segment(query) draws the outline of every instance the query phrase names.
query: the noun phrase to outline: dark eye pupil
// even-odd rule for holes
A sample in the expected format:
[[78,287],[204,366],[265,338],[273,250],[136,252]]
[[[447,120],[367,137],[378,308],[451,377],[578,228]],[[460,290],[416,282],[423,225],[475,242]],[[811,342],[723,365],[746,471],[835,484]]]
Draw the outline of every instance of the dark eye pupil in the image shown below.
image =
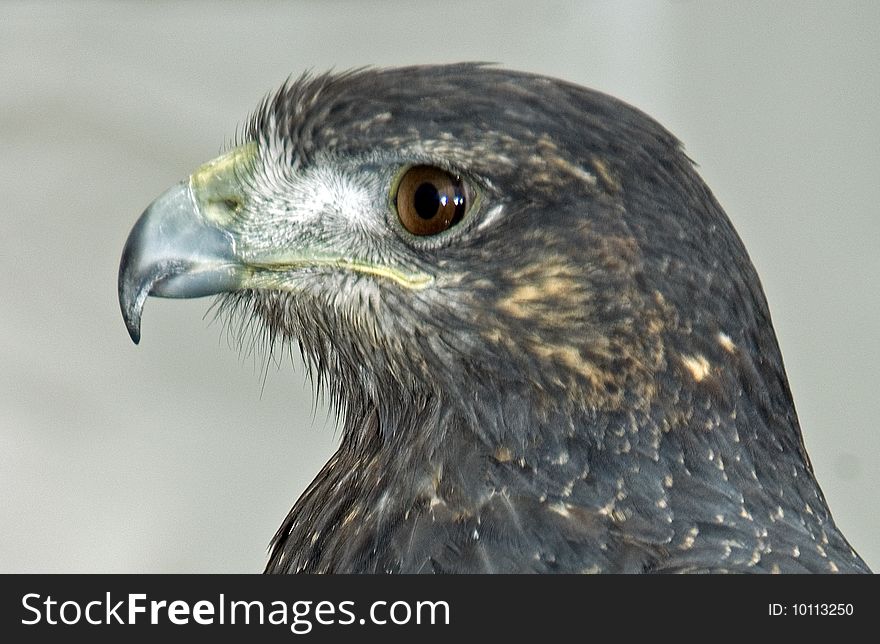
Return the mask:
[[421,218],[427,220],[432,219],[437,213],[438,209],[441,205],[439,192],[433,183],[425,182],[418,187],[414,195],[414,207],[417,215]]

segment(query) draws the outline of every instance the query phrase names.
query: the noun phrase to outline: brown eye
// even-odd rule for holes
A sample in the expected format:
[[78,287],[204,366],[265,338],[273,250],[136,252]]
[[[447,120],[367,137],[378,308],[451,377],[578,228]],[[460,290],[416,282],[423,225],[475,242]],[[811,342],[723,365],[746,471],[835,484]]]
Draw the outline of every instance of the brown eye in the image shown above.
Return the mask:
[[455,225],[462,219],[469,205],[470,191],[462,179],[442,169],[431,166],[421,165],[409,168],[401,178],[398,185],[395,204],[400,221],[407,230],[414,235],[423,236],[435,235],[448,229]]

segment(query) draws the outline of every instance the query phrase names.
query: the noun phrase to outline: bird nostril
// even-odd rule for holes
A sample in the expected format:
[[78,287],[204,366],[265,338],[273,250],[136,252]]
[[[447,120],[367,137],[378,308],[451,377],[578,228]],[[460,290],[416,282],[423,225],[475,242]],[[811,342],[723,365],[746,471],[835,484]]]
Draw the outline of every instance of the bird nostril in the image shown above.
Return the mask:
[[210,220],[216,223],[221,224],[236,219],[244,208],[245,200],[237,195],[221,195],[216,196],[209,196],[203,199],[202,203],[201,212]]
[[235,212],[239,211],[242,205],[240,200],[236,198],[225,198],[222,202],[225,207],[230,210]]
[[225,212],[236,214],[240,212],[243,206],[243,200],[236,196],[225,196],[223,197],[212,198],[207,200],[207,206],[216,213]]

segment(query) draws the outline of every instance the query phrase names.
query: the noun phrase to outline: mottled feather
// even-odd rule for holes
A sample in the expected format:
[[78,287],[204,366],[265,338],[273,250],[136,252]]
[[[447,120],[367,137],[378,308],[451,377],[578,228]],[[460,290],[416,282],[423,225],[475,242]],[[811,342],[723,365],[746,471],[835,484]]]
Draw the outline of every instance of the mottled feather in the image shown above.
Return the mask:
[[[413,244],[405,239],[371,249],[372,256],[432,274],[432,286],[415,292],[388,280],[349,274],[332,274],[295,292],[253,289],[229,295],[221,307],[264,323],[274,343],[298,342],[316,380],[326,387],[341,417],[343,443],[285,519],[272,544],[268,572],[866,572],[867,568],[835,526],[810,466],[760,280],[730,222],[675,138],[647,115],[607,95],[557,80],[477,64],[374,70],[302,78],[287,84],[257,111],[245,133],[267,151],[253,178],[253,192],[269,203],[286,173],[326,167],[345,176],[346,169],[431,164],[468,177],[482,192],[481,207],[442,242]],[[241,226],[255,239],[265,232],[257,212]]]

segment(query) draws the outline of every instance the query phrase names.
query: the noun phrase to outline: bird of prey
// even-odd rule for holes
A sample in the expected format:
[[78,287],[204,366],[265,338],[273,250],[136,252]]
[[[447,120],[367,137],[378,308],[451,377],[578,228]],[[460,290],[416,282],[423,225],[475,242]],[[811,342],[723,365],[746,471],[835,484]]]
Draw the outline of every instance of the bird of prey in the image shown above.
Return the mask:
[[123,251],[118,284],[122,312],[133,341],[138,342],[145,298],[220,295],[217,306],[247,334],[257,334],[270,350],[298,345],[318,387],[326,387],[342,426],[340,447],[294,506],[271,542],[267,572],[775,572],[870,572],[833,521],[809,462],[760,280],[736,231],[674,136],[645,114],[610,96],[559,80],[477,64],[454,64],[302,76],[263,101],[232,148],[159,197],[136,222]]

